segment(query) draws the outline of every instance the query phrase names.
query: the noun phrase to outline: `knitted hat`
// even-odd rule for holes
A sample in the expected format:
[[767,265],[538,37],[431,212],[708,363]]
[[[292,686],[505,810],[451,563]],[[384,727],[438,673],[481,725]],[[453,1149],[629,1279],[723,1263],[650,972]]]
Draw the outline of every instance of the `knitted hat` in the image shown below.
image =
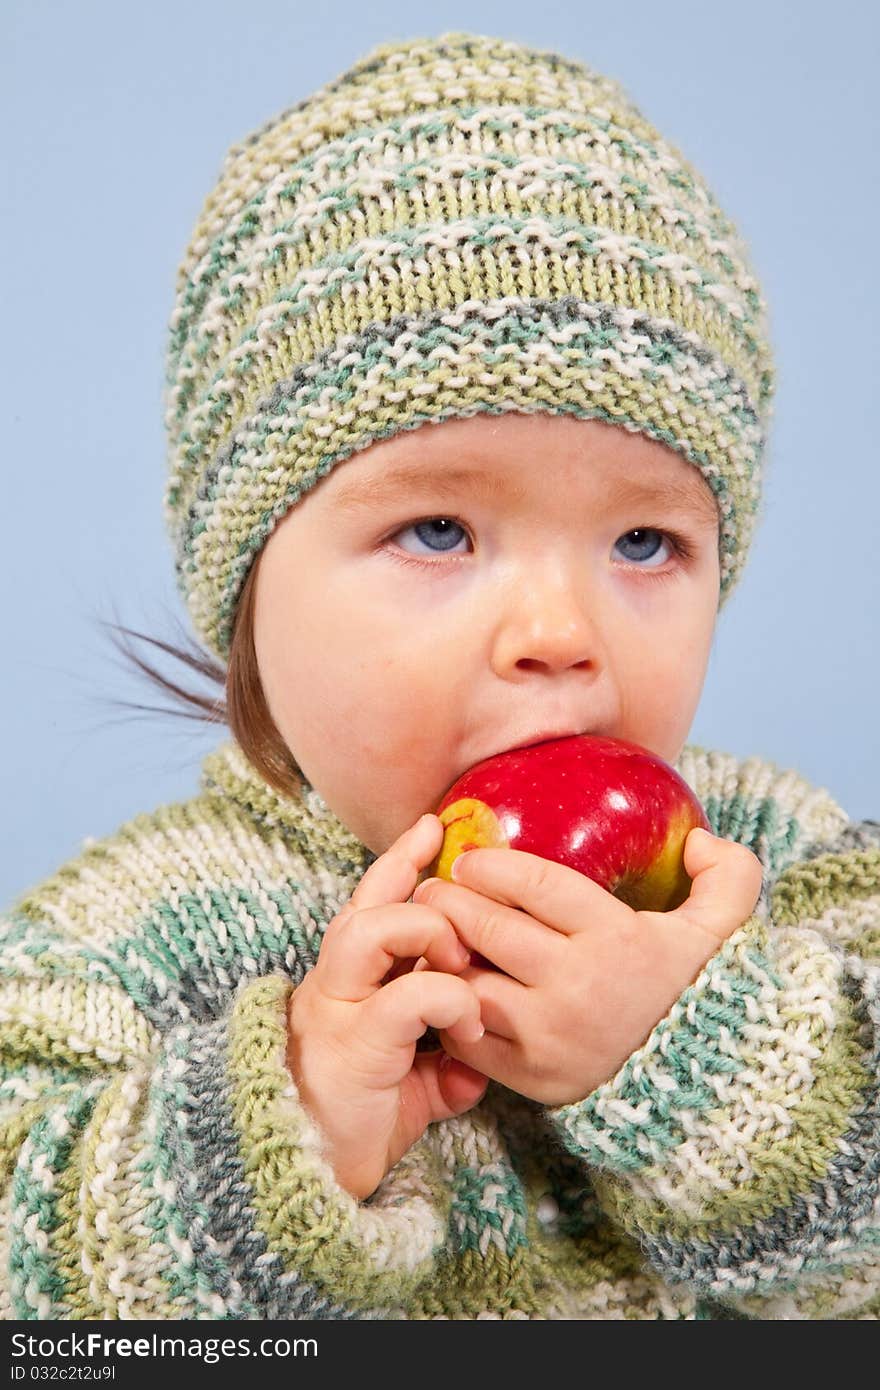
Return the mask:
[[333,82],[263,125],[227,154],[218,184],[206,199],[178,275],[168,354],[167,397],[170,467],[164,514],[176,551],[177,582],[197,632],[214,654],[227,658],[238,599],[250,567],[270,533],[296,500],[341,460],[401,430],[480,412],[545,412],[601,419],[662,441],[700,469],[720,504],[720,607],[741,572],[759,508],[761,467],[774,380],[765,309],[741,239],[693,167],[648,124],[617,83],[562,55],[499,39],[458,33],[380,45]]

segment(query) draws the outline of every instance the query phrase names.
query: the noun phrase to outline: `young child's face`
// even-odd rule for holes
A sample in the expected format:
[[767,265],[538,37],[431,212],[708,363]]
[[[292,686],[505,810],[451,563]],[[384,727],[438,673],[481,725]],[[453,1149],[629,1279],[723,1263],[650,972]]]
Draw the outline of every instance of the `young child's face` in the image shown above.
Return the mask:
[[[254,636],[260,676],[273,720],[304,774],[346,826],[378,855],[424,812],[433,810],[453,780],[480,760],[542,735],[586,732],[631,740],[674,762],[680,754],[699,700],[711,647],[719,594],[718,521],[714,498],[697,469],[664,445],[614,425],[559,416],[509,414],[452,420],[397,434],[342,461],[295,505],[271,535],[259,559]],[[689,548],[689,558],[676,552],[669,531]]]

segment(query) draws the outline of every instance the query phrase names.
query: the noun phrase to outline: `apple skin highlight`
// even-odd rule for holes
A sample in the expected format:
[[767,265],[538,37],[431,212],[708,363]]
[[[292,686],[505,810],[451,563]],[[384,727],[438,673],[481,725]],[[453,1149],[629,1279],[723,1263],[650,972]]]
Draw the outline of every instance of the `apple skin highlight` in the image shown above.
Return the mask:
[[705,812],[689,786],[669,764],[650,751],[627,741],[588,735],[579,735],[550,740],[497,755],[475,765],[451,786],[435,810],[445,827],[443,844],[428,874],[450,880],[453,861],[466,849],[492,847],[515,848],[562,864],[581,872],[636,910],[670,911],[688,899],[691,882],[683,863],[684,843],[695,826],[711,831]]

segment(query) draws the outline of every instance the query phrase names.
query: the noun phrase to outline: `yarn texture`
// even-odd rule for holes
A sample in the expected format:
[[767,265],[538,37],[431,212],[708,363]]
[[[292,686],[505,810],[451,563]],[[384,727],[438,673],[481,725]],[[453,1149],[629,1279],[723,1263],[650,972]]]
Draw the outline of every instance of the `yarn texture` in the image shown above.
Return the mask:
[[357,1202],[335,1182],[321,1139],[285,1067],[286,1000],[319,955],[324,930],[374,859],[306,783],[298,798],[282,797],[260,779],[231,740],[206,757],[199,794],[128,821],[18,900],[0,924],[0,1107],[4,1180],[0,1202],[0,1315],[4,1319],[529,1319],[876,1318],[880,1312],[878,1045],[880,1015],[880,824],[851,822],[827,792],[770,763],[687,746],[675,766],[706,807],[712,832],[750,846],[765,867],[764,889],[754,916],[726,942],[619,1072],[581,1102],[550,1109],[495,1084],[467,1115],[432,1125],[367,1201]]
[[547,412],[603,420],[662,442],[701,470],[719,505],[720,608],[742,570],[759,513],[762,469],[774,384],[766,310],[743,240],[693,166],[655,130],[616,82],[563,55],[500,39],[458,32],[379,46],[335,80],[269,121],[228,152],[217,184],[206,199],[179,271],[168,345],[166,402],[169,472],[164,504],[180,594],[204,643],[220,658],[228,656],[237,603],[254,558],[290,507],[342,460],[379,439],[458,415]]

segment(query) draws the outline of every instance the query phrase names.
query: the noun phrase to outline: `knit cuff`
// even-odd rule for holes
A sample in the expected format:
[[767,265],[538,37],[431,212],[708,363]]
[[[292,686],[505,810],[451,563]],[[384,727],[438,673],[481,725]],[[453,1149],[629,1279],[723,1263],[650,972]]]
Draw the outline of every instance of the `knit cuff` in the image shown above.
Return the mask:
[[[749,1023],[756,1015],[755,1001],[768,986],[767,925],[754,915],[722,945],[651,1033],[614,1076],[583,1100],[547,1109],[566,1149],[600,1171],[638,1182],[643,1191],[647,1180],[671,1198],[675,1188],[694,1179],[717,1181],[724,1165],[723,1116],[743,1097],[737,1090],[738,1076],[746,1083]],[[702,1160],[693,1136],[712,1125],[720,1125],[711,1142],[722,1141],[711,1170]]]
[[619,1073],[583,1101],[548,1111],[566,1148],[591,1165],[593,1185],[604,1211],[634,1239],[666,1284],[686,1283],[698,1292],[756,1316],[825,1317],[838,1308],[862,1307],[876,1295],[876,1191],[878,1114],[876,972],[838,943],[846,925],[839,910],[833,927],[810,919],[784,924],[755,915],[727,941]]
[[300,1101],[286,1062],[287,1040],[287,1004],[294,985],[287,975],[272,975],[257,979],[239,990],[228,1023],[228,1107],[250,1199],[252,1222],[291,1276],[330,1291],[343,1308],[319,1314],[324,1317],[345,1317],[344,1307],[370,1306],[372,1316],[388,1316],[407,1302],[413,1286],[430,1274],[436,1254],[445,1244],[447,1214],[440,1182],[430,1189],[430,1164],[422,1162],[416,1179],[417,1145],[386,1179],[368,1203],[360,1203],[339,1185],[327,1157],[324,1136]]

